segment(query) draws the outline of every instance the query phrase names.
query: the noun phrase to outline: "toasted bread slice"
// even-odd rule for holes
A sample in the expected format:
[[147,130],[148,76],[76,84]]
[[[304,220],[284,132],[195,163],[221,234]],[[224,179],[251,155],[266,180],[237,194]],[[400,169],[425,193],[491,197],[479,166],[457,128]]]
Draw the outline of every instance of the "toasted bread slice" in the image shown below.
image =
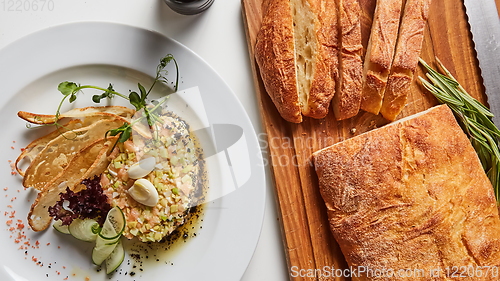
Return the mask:
[[40,152],[35,156],[26,170],[24,175],[22,184],[26,188],[32,187],[38,190],[42,191],[44,186],[60,173],[68,166],[71,159],[77,155],[79,151],[91,143],[105,135],[108,130],[114,129],[120,127],[124,122],[120,119],[102,119],[89,126],[65,132],[50,140]]
[[61,128],[55,130],[48,134],[37,139],[33,141],[23,149],[21,153],[18,157],[15,162],[15,167],[18,173],[23,177],[25,176],[25,173],[20,166],[20,162],[24,159],[27,158],[31,161],[45,148],[48,143],[57,137],[62,134],[59,130],[65,132],[75,130],[83,127],[83,122],[79,119],[73,119],[67,124],[66,124]]
[[108,151],[113,145],[113,141],[116,141],[117,137],[110,137],[107,142],[104,138],[95,141],[77,153],[75,157],[70,161],[68,166],[56,177],[46,184],[42,191],[38,194],[37,198],[31,207],[28,217],[29,224],[34,231],[40,231],[44,230],[49,226],[52,219],[47,211],[49,207],[55,205],[60,198],[60,193],[66,192],[66,187],[75,192],[81,190],[80,184],[82,180],[98,175],[104,172],[109,163],[106,156]]
[[378,0],[374,15],[371,32],[364,64],[363,75],[363,85],[361,105],[361,109],[374,114],[378,114],[382,105],[385,88],[392,64],[398,33],[403,0]]
[[[68,111],[59,115],[57,120],[65,118],[73,118],[96,117],[103,117],[116,118],[116,116],[122,117],[126,120],[130,120],[133,115],[135,114],[135,110],[126,107],[120,106],[105,106],[101,107],[94,107],[76,108]],[[18,114],[19,117],[31,123],[36,124],[44,125],[48,124],[52,124],[56,122],[56,115],[37,114],[23,111],[19,111]]]
[[431,0],[407,0],[400,30],[394,61],[391,69],[391,73],[388,80],[382,106],[380,112],[387,120],[394,121],[404,107],[409,93],[412,80],[418,64],[418,60],[421,51],[425,28],[428,16]]

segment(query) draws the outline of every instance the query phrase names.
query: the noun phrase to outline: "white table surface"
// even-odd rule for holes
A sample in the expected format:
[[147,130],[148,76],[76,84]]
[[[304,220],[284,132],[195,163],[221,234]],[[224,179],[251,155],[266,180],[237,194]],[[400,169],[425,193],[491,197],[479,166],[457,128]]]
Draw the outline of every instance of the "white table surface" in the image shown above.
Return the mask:
[[[20,11],[9,11],[19,6],[20,0],[0,0],[0,49],[12,42],[36,31],[61,24],[76,22],[97,21],[120,23],[156,31],[176,40],[189,48],[199,55],[219,73],[240,100],[250,118],[257,134],[263,132],[253,83],[241,9],[240,0],[216,0],[210,9],[200,15],[192,16],[182,16],[170,10],[162,0],[46,0],[44,10],[40,10],[43,2],[39,0],[24,0]],[[261,236],[253,257],[242,279],[246,281],[253,280],[287,280],[288,276],[277,212],[277,207],[268,166],[266,170],[267,194],[266,209]]]

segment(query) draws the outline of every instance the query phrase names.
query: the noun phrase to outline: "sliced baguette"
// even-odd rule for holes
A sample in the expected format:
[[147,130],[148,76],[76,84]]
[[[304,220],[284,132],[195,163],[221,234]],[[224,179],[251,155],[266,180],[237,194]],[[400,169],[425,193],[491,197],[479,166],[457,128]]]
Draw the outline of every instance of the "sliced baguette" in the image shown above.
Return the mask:
[[295,53],[293,30],[293,18],[291,12],[290,0],[274,0],[270,2],[257,37],[255,48],[255,55],[257,63],[259,67],[262,79],[267,92],[272,100],[281,116],[289,122],[298,123],[302,121],[301,108],[299,101],[296,72]]
[[320,119],[327,115],[329,106],[335,91],[335,81],[337,76],[338,66],[336,13],[334,0],[272,0],[269,5],[260,30],[257,36],[255,51],[256,58],[266,90],[282,117],[289,122],[298,123],[302,121],[302,115]]
[[377,0],[377,4],[374,15],[371,32],[364,64],[363,75],[363,85],[361,105],[361,109],[374,114],[378,114],[382,105],[385,88],[391,67],[398,34],[402,5],[402,0]]
[[337,20],[334,0],[291,0],[292,12],[294,19],[294,29],[299,98],[303,115],[319,119],[327,115],[330,103],[335,93],[335,83],[338,74],[337,27]]
[[338,0],[338,8],[339,14],[338,19],[339,25],[341,50],[339,56],[339,79],[337,85],[337,90],[332,102],[335,116],[337,120],[343,120],[355,116],[359,111],[361,99],[362,82],[363,74],[363,63],[361,58],[362,54],[361,31],[361,9],[358,0]]
[[394,121],[404,107],[409,93],[412,80],[417,67],[422,45],[426,23],[428,16],[431,0],[407,0],[403,17],[400,29],[400,34],[398,40],[396,52],[387,85],[382,106],[380,111],[384,118]]

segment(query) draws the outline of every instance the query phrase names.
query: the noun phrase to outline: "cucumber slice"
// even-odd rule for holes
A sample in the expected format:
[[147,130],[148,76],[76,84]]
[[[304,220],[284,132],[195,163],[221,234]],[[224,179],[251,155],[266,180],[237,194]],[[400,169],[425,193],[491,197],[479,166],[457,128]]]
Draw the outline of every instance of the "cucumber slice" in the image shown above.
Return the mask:
[[103,261],[107,259],[111,254],[119,242],[125,228],[125,217],[121,209],[116,206],[109,211],[107,215],[106,219],[101,230],[96,239],[96,245],[93,250],[92,255],[92,259],[95,265],[101,265]]
[[109,274],[115,270],[120,266],[124,259],[125,253],[124,249],[120,240],[119,239],[117,244],[115,248],[114,249],[105,261],[107,274]]
[[122,235],[125,228],[125,216],[121,209],[118,206],[114,206],[108,213],[102,229],[99,235],[102,239],[106,240],[110,243],[116,242]]
[[60,220],[56,220],[53,225],[53,228],[59,232],[65,234],[70,234],[69,230],[69,226],[67,225],[62,225],[62,221]]
[[89,242],[95,241],[97,236],[96,231],[97,230],[99,226],[95,219],[86,219],[82,220],[77,218],[77,219],[73,220],[69,227],[69,231],[72,236],[79,240]]
[[92,253],[92,259],[93,263],[97,265],[101,265],[111,254],[119,242],[120,242],[119,237],[117,241],[113,243],[109,243],[109,241],[104,239],[99,236],[97,236],[96,241],[96,245],[93,250]]

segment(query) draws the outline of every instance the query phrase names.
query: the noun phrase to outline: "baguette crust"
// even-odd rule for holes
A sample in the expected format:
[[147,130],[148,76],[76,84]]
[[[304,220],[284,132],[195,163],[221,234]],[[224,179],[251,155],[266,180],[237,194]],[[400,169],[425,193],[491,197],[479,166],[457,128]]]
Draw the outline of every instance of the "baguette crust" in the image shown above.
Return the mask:
[[424,36],[424,31],[428,17],[431,0],[407,0],[396,51],[394,60],[387,86],[381,110],[383,117],[391,121],[395,120],[404,107],[410,90],[410,85],[417,67]]
[[402,0],[378,0],[374,16],[371,33],[369,41],[364,65],[363,76],[363,85],[361,105],[361,109],[374,114],[378,114],[382,105],[385,88],[391,67],[398,34],[402,4]]
[[255,55],[266,90],[282,117],[289,122],[300,123],[302,119],[302,115],[319,119],[325,117],[328,113],[330,103],[335,93],[335,84],[338,74],[338,51],[335,0],[309,0],[305,1],[295,0],[272,0],[269,4],[258,35],[255,50]]
[[361,30],[361,9],[358,0],[339,0],[339,19],[341,34],[341,52],[339,57],[340,67],[340,72],[337,92],[333,99],[333,107],[335,116],[337,120],[343,120],[355,116],[359,112],[361,97],[363,71],[361,55],[362,55]]
[[390,75],[386,88],[384,99],[380,112],[385,119],[392,121],[394,121],[399,114],[405,106],[410,89],[411,84],[413,79],[413,73],[411,75],[404,71],[396,71]]
[[[315,18],[314,31],[317,42],[316,44],[317,48],[314,58],[314,75],[312,79],[311,87],[307,103],[307,108],[303,111],[302,115],[318,119],[324,118],[328,113],[330,103],[335,94],[335,86],[338,75],[338,43],[337,12],[335,8],[335,0],[309,0],[310,7]],[[295,2],[300,0],[291,0]]]
[[298,94],[296,73],[293,28],[293,20],[291,12],[291,8],[289,0],[273,0],[269,5],[266,14],[263,19],[262,25],[257,37],[255,48],[255,56],[267,93],[271,98],[281,116],[287,121],[295,123],[300,123],[302,118]]
[[[314,157],[321,193],[326,205],[331,229],[350,267],[355,268],[362,266],[375,270],[391,269],[395,272],[409,269],[424,273],[420,278],[399,278],[395,276],[382,280],[453,280],[446,277],[445,267],[470,267],[500,266],[500,222],[493,189],[471,144],[457,123],[450,109],[443,104],[425,112],[358,136],[315,153]],[[489,277],[484,275],[461,280],[499,280],[490,273]],[[352,280],[381,280],[364,274]],[[440,278],[432,278],[429,273],[437,269]]]

